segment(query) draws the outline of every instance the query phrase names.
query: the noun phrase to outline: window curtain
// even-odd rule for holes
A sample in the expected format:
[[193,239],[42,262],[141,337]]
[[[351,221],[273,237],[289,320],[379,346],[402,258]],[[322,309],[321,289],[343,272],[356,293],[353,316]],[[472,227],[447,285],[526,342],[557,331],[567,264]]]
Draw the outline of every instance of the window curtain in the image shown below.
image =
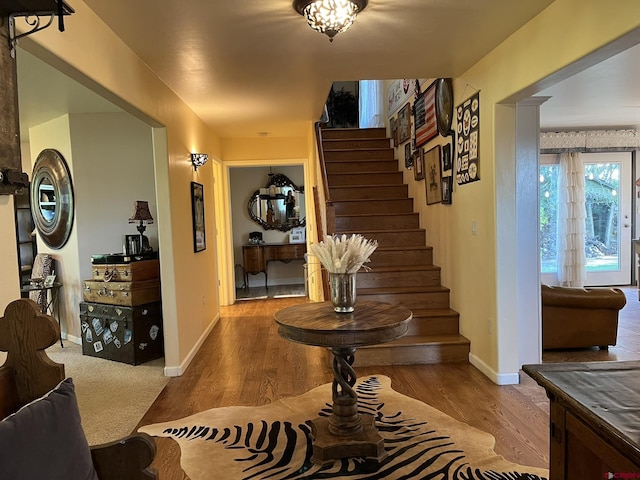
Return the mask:
[[359,128],[384,127],[383,117],[382,80],[361,80],[359,83]]
[[585,189],[584,166],[580,158],[580,154],[576,152],[561,153],[559,164],[558,191],[557,254],[559,285],[570,287],[583,287],[586,279],[585,226],[586,213],[585,204]]

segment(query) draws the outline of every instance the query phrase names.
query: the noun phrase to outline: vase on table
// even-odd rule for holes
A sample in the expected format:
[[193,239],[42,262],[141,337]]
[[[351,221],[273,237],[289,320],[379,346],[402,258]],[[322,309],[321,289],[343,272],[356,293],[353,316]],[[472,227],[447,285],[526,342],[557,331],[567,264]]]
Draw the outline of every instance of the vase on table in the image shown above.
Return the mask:
[[331,300],[335,311],[339,313],[349,313],[354,311],[356,300],[356,273],[329,273],[329,279],[331,295]]

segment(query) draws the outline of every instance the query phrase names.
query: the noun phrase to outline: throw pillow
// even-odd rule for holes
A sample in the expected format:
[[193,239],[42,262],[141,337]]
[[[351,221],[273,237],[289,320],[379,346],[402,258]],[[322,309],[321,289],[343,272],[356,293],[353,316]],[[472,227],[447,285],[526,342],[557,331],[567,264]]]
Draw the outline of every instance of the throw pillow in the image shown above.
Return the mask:
[[68,377],[44,396],[26,405],[0,422],[0,478],[16,480],[98,480],[92,461],[90,450],[83,431],[72,379]]

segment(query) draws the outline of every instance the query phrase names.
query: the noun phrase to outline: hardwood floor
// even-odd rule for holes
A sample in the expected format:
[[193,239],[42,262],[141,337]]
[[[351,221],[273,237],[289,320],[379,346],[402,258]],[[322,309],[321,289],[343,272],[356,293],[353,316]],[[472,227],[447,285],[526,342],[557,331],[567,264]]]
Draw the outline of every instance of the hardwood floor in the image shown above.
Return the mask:
[[293,284],[291,285],[271,285],[268,289],[263,286],[246,288],[242,287],[236,288],[236,300],[239,301],[263,299],[272,298],[297,297],[303,297],[307,295],[304,284]]
[[[210,408],[233,405],[263,405],[284,397],[302,394],[312,388],[332,380],[328,354],[321,348],[295,344],[279,337],[273,316],[277,310],[309,300],[305,298],[283,298],[254,301],[244,301],[222,309],[221,318],[183,376],[172,378],[139,424],[143,425],[176,419]],[[497,386],[467,362],[434,365],[361,367],[357,369],[358,375],[381,374],[389,376],[396,391],[418,399],[469,425],[490,433],[496,438],[495,451],[511,461],[526,465],[548,468],[548,402],[544,390],[523,373],[519,385]],[[620,317],[619,344],[608,351],[593,349],[564,352],[544,352],[543,361],[579,361],[640,359],[639,324],[640,305],[635,287],[626,290],[628,302]],[[158,452],[154,464],[161,480],[183,480],[188,478],[179,467],[180,450],[172,439],[156,438]]]

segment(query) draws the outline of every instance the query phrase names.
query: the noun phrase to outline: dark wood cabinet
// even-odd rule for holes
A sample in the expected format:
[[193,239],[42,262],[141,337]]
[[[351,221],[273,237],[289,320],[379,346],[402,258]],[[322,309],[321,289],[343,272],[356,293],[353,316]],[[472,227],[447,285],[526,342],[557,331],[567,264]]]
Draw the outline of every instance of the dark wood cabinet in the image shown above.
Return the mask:
[[248,274],[256,275],[262,272],[265,276],[265,287],[268,288],[268,264],[272,261],[278,261],[287,263],[294,260],[304,260],[304,256],[306,252],[306,243],[298,244],[252,244],[243,246],[244,280],[245,284],[248,288]]
[[31,234],[35,228],[31,212],[29,189],[25,188],[14,195],[15,226],[16,234],[17,250],[20,281],[21,286],[29,284],[33,264],[37,251],[36,236]]
[[637,420],[640,416],[640,401],[637,396],[640,389],[640,362],[602,362],[526,365],[522,367],[524,371],[545,388],[550,401],[550,480],[569,480],[587,478],[637,478],[623,475],[638,475],[640,471],[640,428]]

